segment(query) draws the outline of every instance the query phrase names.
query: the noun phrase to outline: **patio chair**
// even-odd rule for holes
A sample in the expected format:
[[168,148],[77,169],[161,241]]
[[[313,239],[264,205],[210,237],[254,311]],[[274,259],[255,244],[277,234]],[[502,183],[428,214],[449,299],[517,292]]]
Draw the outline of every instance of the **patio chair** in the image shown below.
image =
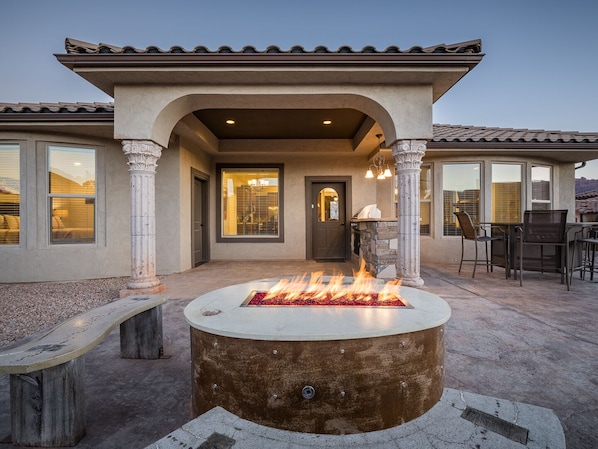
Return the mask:
[[[598,273],[598,267],[595,262],[597,246],[598,244],[598,226],[592,226],[588,228],[582,228],[580,231],[576,232],[573,247],[572,260],[580,262],[580,265],[571,269],[571,283],[573,278],[573,271],[580,271],[580,279],[584,280],[587,271],[590,275],[590,281],[593,281],[594,273]],[[576,259],[576,252],[579,247],[581,253],[579,259]]]
[[[476,269],[478,262],[484,262],[484,259],[480,260],[478,254],[478,243],[484,243],[485,247],[485,261],[487,272],[493,271],[493,265],[490,261],[488,254],[488,242],[499,240],[503,240],[505,247],[505,254],[507,254],[506,241],[504,231],[498,227],[491,227],[497,229],[498,233],[488,235],[487,230],[483,227],[479,225],[474,225],[470,215],[464,211],[453,212],[457,218],[461,231],[461,257],[459,269],[460,274],[464,262],[474,262],[472,277],[475,277]],[[474,242],[475,252],[475,259],[464,259],[465,247],[465,239]],[[505,277],[508,277],[508,261],[505,270]]]
[[[524,260],[531,267],[541,272],[548,271],[557,271],[561,273],[561,283],[565,280],[568,291],[570,287],[568,272],[568,246],[566,227],[567,210],[529,210],[524,212],[524,219],[523,226],[518,228],[517,244],[519,245],[519,259],[518,263],[520,286],[522,286],[522,275]],[[554,247],[554,252],[546,251],[545,247]]]

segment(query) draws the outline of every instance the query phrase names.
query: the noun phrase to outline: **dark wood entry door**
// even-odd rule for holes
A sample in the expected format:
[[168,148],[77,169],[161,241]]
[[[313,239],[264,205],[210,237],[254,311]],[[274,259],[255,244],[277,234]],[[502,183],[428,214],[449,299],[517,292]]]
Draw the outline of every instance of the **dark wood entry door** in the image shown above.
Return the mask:
[[194,177],[193,180],[194,184],[193,187],[192,226],[193,266],[197,266],[206,262],[209,260],[207,218],[207,181]]
[[312,233],[312,258],[318,260],[345,260],[347,256],[347,237],[348,227],[346,223],[346,184],[342,182],[313,182],[311,189]]

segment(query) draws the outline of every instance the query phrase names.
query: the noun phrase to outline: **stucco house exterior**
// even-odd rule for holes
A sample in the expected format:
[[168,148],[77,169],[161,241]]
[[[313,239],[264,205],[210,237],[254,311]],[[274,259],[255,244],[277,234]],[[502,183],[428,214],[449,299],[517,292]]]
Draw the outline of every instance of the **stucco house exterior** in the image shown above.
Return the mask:
[[[520,130],[432,124],[432,105],[482,60],[481,40],[405,50],[393,46],[381,51],[368,46],[361,50],[293,47],[288,52],[272,46],[262,52],[248,46],[237,52],[225,46],[213,51],[198,46],[194,50],[120,47],[66,39],[66,53],[56,55],[58,61],[115,99],[113,103],[0,104],[0,282],[67,280],[131,275],[131,291],[159,291],[158,275],[181,272],[210,260],[306,259],[333,260],[357,257],[368,250],[355,236],[373,227],[386,228],[384,256],[397,262],[369,266],[376,275],[402,278],[406,285],[421,286],[420,262],[458,262],[460,241],[453,211],[467,209],[477,221],[520,220],[525,209],[542,208],[569,209],[575,218],[574,164],[598,158],[598,133]],[[361,221],[351,219],[367,206],[375,212]],[[369,168],[390,175],[380,179],[364,177]]]

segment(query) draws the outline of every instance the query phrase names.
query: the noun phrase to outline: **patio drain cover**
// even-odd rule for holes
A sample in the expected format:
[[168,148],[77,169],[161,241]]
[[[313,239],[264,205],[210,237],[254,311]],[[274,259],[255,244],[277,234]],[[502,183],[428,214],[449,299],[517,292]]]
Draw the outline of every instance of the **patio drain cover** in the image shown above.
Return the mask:
[[461,415],[461,417],[477,425],[508,438],[513,441],[526,445],[528,440],[528,429],[521,427],[497,417],[473,408],[467,407],[466,408]]
[[208,439],[199,446],[198,449],[230,449],[235,444],[236,440],[233,439],[221,434],[215,432],[208,437]]

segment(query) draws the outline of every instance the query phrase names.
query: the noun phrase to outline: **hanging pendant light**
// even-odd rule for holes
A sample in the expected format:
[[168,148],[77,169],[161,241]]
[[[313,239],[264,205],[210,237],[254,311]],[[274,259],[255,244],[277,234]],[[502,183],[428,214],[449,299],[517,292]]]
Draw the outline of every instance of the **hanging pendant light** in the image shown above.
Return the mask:
[[379,180],[383,180],[392,176],[392,174],[387,163],[386,163],[385,159],[381,154],[381,140],[382,134],[377,134],[378,142],[378,153],[374,157],[371,164],[368,169],[366,173],[365,178],[370,179],[375,177]]

